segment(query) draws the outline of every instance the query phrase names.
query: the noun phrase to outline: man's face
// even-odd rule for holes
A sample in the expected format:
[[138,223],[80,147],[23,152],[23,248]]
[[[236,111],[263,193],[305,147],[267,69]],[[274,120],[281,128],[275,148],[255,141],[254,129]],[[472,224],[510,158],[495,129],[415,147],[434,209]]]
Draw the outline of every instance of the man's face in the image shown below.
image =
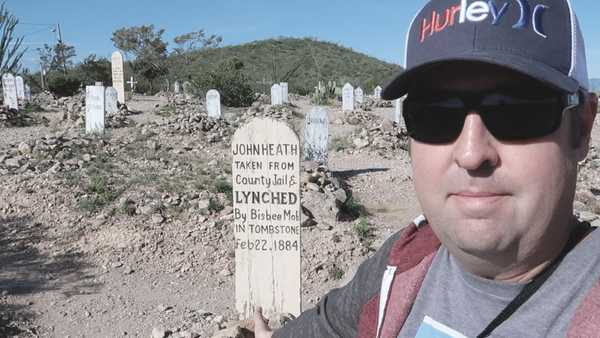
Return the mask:
[[[412,164],[416,193],[425,214],[438,237],[451,252],[478,258],[495,260],[499,264],[509,265],[545,250],[544,246],[553,243],[554,236],[565,236],[568,231],[576,179],[577,153],[571,142],[570,117],[563,117],[560,128],[551,134],[537,139],[514,142],[499,141],[489,131],[476,111],[469,111],[460,134],[456,140],[445,144],[429,144],[411,140]],[[530,90],[541,85],[523,76],[500,68],[482,64],[466,64],[462,63],[437,69],[435,73],[424,77],[433,79],[430,83],[426,81],[419,85],[419,90],[446,91],[485,92],[501,87],[512,87]]]

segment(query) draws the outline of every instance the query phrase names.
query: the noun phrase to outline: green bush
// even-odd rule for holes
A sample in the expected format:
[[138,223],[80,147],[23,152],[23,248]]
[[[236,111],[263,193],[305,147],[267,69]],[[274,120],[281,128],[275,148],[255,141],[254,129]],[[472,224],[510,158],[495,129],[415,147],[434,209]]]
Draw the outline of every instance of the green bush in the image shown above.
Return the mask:
[[227,197],[231,200],[233,200],[233,188],[230,182],[229,183],[226,179],[220,178],[215,181],[215,188],[217,192],[226,194]]
[[247,76],[243,73],[244,64],[238,59],[234,57],[220,63],[216,68],[205,73],[198,74],[192,82],[198,92],[206,92],[211,89],[216,89],[221,94],[221,103],[226,106],[231,107],[246,107],[251,105],[254,100],[254,92]]
[[359,239],[362,242],[366,241],[371,235],[372,230],[368,221],[366,217],[361,217],[359,221],[355,224],[353,228]]
[[72,96],[78,91],[81,86],[81,82],[78,78],[71,76],[58,75],[48,79],[48,87],[51,92],[56,96],[61,97]]

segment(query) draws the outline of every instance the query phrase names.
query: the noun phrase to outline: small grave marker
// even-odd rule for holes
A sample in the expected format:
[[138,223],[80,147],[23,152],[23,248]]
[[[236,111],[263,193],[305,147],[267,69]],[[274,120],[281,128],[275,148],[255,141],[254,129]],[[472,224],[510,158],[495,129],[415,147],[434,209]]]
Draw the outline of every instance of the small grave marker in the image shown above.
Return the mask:
[[288,83],[286,82],[281,82],[280,85],[282,93],[282,103],[289,103],[288,87]]
[[280,313],[290,313],[297,316],[301,311],[301,295],[300,256],[301,252],[300,231],[300,150],[298,137],[291,128],[284,123],[271,119],[255,119],[235,132],[232,143],[232,169],[234,200],[235,268],[235,286],[236,309],[245,318],[250,318],[256,306],[261,306],[267,314]]
[[132,76],[131,75],[130,79],[131,80],[126,82],[130,85],[130,90],[133,94],[135,91],[135,86],[136,86],[138,82],[136,81],[134,81],[134,77]]
[[364,93],[362,89],[362,88],[359,87],[355,89],[354,94],[355,98],[355,102],[360,105],[361,104],[364,102]]
[[282,91],[281,86],[278,84],[274,84],[271,88],[271,105],[279,105],[283,104]]
[[103,133],[105,122],[104,118],[105,112],[105,91],[103,86],[86,86],[86,113],[85,117],[86,133]]
[[118,101],[123,104],[125,103],[124,73],[123,62],[123,56],[118,50],[112,53],[111,59],[112,79],[112,86],[117,90],[118,94]]
[[174,93],[176,94],[180,94],[181,90],[181,86],[179,82],[180,81],[175,81],[174,86]]
[[405,97],[403,97],[395,100],[395,106],[394,121],[396,124],[400,124],[402,117],[403,108],[403,104]]
[[324,107],[316,106],[307,114],[305,122],[305,137],[304,152],[306,160],[314,161],[320,164],[326,164],[328,159],[328,129],[329,123],[327,111]]
[[16,75],[15,80],[17,95],[17,101],[23,103],[25,100],[25,94],[24,81],[22,77],[21,76],[17,76]]
[[7,73],[2,75],[2,81],[4,100],[4,105],[9,107],[9,109],[13,109],[18,110],[18,102],[16,86],[16,82],[14,77],[11,73]]
[[212,89],[207,92],[206,97],[206,104],[208,115],[208,116],[212,118],[219,119],[221,118],[221,112],[220,93],[216,90]]
[[342,110],[345,111],[353,111],[354,109],[354,90],[351,84],[347,83],[343,86],[342,93]]
[[187,81],[183,83],[183,92],[186,100],[192,100],[193,96],[193,88],[191,83]]
[[108,87],[105,91],[105,110],[107,115],[115,114],[119,112],[118,103],[118,94],[117,90],[113,87]]
[[32,98],[31,89],[29,85],[27,84],[25,84],[25,98],[26,102],[31,102]]
[[381,99],[382,87],[378,86],[376,87],[375,87],[374,91],[374,95],[375,99]]

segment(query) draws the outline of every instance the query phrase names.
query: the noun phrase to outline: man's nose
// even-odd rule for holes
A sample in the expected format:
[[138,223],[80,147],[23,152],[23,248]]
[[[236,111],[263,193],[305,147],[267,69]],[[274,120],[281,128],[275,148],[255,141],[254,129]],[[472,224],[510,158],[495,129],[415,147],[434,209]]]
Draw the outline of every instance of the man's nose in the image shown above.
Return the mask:
[[485,125],[480,115],[474,112],[470,112],[465,119],[462,131],[455,143],[454,150],[454,159],[458,166],[466,170],[475,170],[486,167],[493,168],[497,166],[499,162],[499,155],[496,148],[495,138],[489,131]]

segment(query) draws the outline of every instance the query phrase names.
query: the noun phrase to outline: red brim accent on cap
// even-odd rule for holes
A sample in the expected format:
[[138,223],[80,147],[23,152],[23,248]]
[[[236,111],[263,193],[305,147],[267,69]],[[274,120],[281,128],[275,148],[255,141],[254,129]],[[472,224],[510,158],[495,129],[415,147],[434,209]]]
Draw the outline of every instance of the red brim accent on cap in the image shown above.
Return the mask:
[[546,65],[527,58],[509,54],[504,54],[494,51],[493,53],[472,51],[468,54],[456,55],[439,58],[413,67],[394,76],[384,87],[382,94],[382,99],[387,100],[393,100],[402,97],[407,93],[411,83],[425,70],[431,67],[442,63],[456,61],[469,61],[480,62],[505,67],[535,79],[559,90],[569,93],[575,93],[580,87],[577,81],[561,72]]

